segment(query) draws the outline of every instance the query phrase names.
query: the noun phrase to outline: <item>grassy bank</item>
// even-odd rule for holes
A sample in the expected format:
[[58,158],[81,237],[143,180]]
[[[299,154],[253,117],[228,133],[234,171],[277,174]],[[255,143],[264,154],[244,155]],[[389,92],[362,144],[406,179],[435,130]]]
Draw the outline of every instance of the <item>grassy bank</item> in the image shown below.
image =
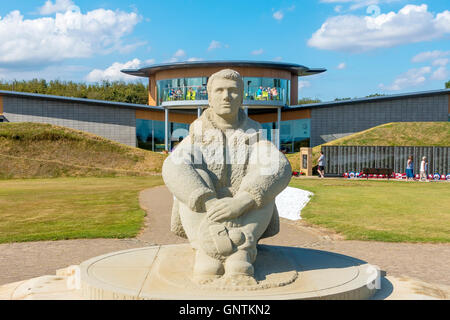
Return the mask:
[[299,188],[313,192],[315,195],[302,211],[302,218],[310,224],[328,228],[337,232],[352,240],[371,240],[391,242],[450,242],[450,183],[429,183],[389,181],[359,181],[339,179],[292,179],[290,186]]
[[116,238],[135,237],[142,227],[145,213],[140,207],[138,201],[138,195],[141,190],[158,185],[163,184],[161,176],[145,177],[87,178],[30,179],[26,180],[6,180],[0,181],[0,243],[11,242],[84,238]]
[[160,172],[165,155],[127,146],[92,134],[63,127],[37,123],[1,123],[0,128],[0,178],[37,178],[91,176],[131,176],[148,175]]
[[[340,145],[345,146],[442,146],[450,146],[450,122],[399,122],[395,123],[389,123],[378,126],[338,139],[317,146],[312,149],[313,166],[316,166],[320,153],[321,147],[324,146]],[[294,170],[300,171],[300,157],[299,153],[287,154],[287,156]]]

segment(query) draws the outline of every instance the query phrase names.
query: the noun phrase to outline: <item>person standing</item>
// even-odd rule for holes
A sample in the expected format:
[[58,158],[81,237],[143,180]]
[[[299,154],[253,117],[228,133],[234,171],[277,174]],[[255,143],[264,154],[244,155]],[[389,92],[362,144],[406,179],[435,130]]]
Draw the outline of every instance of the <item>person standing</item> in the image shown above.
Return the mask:
[[411,177],[412,180],[414,180],[413,162],[413,158],[414,157],[410,156],[408,158],[406,170],[406,177],[407,175],[406,181],[409,181]]
[[318,171],[320,175],[320,178],[324,178],[324,170],[325,158],[323,153],[321,150],[321,154],[319,158],[318,165]]
[[423,178],[427,181],[427,163],[425,155],[422,159],[420,166],[420,181],[424,181]]
[[257,95],[256,100],[260,100],[262,99],[262,95],[263,89],[262,91],[262,87],[261,85],[257,91],[256,95],[256,97]]

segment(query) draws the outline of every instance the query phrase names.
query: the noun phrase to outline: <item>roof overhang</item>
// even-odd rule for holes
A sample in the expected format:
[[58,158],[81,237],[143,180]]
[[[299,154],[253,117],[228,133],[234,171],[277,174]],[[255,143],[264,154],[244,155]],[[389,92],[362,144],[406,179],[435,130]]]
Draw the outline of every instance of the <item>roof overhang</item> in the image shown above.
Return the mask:
[[293,75],[302,76],[306,76],[321,73],[326,71],[326,69],[316,68],[309,68],[302,65],[278,62],[254,61],[190,61],[186,62],[181,62],[161,64],[157,64],[137,69],[124,69],[120,71],[129,75],[144,77],[149,77],[158,72],[166,70],[185,69],[212,67],[244,67],[269,68],[290,71]]

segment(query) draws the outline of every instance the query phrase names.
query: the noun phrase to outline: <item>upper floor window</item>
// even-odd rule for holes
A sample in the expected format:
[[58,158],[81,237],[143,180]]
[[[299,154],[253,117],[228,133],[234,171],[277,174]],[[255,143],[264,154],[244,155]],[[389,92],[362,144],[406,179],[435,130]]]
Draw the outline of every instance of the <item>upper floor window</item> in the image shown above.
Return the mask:
[[[157,104],[159,105],[163,102],[167,101],[188,100],[207,100],[207,85],[208,77],[199,77],[197,78],[182,78],[163,80],[157,81],[158,97]],[[284,79],[249,77],[244,77],[244,100],[267,101],[280,101],[286,104],[289,104],[290,82],[291,81]]]

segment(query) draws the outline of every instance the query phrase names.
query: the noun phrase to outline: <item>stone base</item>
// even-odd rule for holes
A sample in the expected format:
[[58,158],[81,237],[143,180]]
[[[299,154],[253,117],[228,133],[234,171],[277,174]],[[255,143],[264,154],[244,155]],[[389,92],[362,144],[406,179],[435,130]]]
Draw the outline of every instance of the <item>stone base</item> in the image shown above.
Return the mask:
[[376,292],[375,285],[380,276],[376,269],[363,261],[343,255],[322,251],[308,249],[262,245],[258,246],[258,256],[254,265],[256,284],[242,285],[240,281],[235,282],[220,278],[205,285],[200,285],[191,278],[194,259],[194,252],[189,244],[177,245],[156,246],[111,253],[88,260],[80,265],[82,297],[86,299],[136,299],[205,300],[212,299],[216,300],[269,299],[273,300],[282,299],[288,300],[297,299],[368,299]]
[[[367,264],[359,260],[345,256],[322,251],[294,248],[261,246],[258,264],[267,259],[267,254],[275,251],[278,255],[277,259],[286,254],[292,254],[292,260],[287,257],[284,262],[271,260],[269,265],[278,264],[277,269],[266,267],[266,271],[258,271],[259,285],[266,280],[274,284],[274,279],[289,279],[289,275],[297,274],[295,281],[283,284],[280,280],[277,288],[258,289],[253,291],[234,288],[228,290],[219,290],[205,287],[192,292],[196,285],[189,278],[181,279],[180,285],[165,277],[171,272],[178,282],[192,265],[192,251],[188,245],[144,248],[113,253],[92,259],[84,263],[85,274],[83,284],[84,292],[81,288],[79,266],[71,266],[64,269],[57,270],[56,275],[47,275],[0,286],[0,300],[83,300],[88,299],[125,298],[146,299],[157,298],[190,300],[195,299],[317,299],[358,299],[370,296],[364,288],[364,276],[373,275],[373,269]],[[370,299],[379,300],[411,300],[450,299],[450,286],[431,284],[415,279],[381,275],[380,288]],[[165,257],[180,263],[169,265],[169,270],[161,275],[158,270],[165,252]],[[292,262],[298,259],[302,259],[295,269],[289,270],[284,269]],[[192,286],[188,291],[182,291],[181,284],[187,284]],[[160,286],[147,288],[149,281]],[[264,279],[264,272],[270,272]],[[211,296],[205,296],[209,290]],[[189,259],[183,260],[186,254]],[[366,274],[364,270],[371,271]]]

